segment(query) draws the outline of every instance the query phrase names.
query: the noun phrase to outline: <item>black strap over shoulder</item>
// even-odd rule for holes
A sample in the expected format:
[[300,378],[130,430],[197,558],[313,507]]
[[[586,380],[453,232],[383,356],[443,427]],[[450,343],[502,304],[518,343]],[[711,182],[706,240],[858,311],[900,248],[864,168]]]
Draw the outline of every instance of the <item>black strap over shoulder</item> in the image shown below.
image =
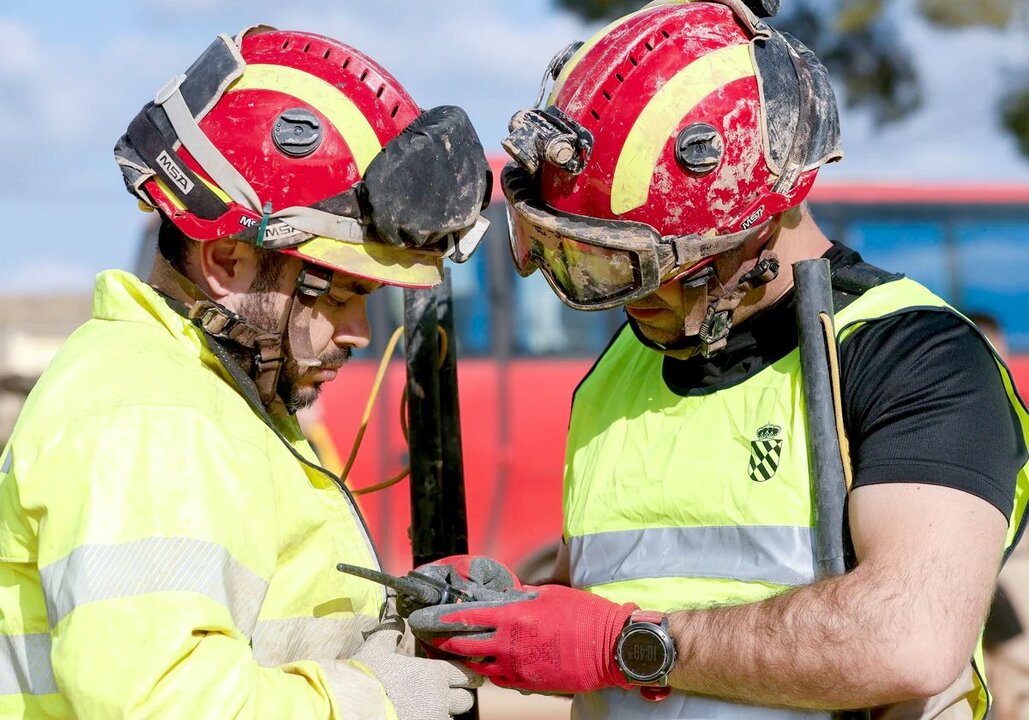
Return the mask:
[[905,276],[901,273],[892,273],[863,261],[859,261],[834,268],[831,273],[831,279],[833,291],[834,309],[837,313],[870,289],[886,283],[898,280]]

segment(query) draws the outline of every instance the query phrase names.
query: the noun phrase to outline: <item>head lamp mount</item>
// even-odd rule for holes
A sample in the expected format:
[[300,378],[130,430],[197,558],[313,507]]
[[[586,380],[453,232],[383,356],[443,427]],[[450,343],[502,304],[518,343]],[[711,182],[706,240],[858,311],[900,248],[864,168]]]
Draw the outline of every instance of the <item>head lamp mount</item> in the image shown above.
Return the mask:
[[534,108],[517,112],[511,119],[509,127],[510,134],[501,142],[504,149],[521,165],[531,173],[536,174],[543,161],[574,175],[582,172],[591,154],[594,140],[591,132],[569,117],[554,105],[542,110]]

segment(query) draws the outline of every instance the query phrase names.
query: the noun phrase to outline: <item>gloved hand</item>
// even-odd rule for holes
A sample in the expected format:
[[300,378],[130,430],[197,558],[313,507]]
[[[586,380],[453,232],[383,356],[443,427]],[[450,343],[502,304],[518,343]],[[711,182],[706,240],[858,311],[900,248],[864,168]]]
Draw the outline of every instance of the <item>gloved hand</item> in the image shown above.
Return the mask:
[[399,720],[448,720],[454,715],[466,712],[473,706],[473,696],[469,689],[480,687],[483,678],[458,662],[414,657],[398,653],[397,648],[403,636],[403,621],[395,616],[386,619],[368,638],[352,658],[366,666],[383,685]]
[[535,586],[522,586],[509,594],[508,599],[482,602],[468,602],[423,608],[411,614],[408,621],[413,632],[421,641],[452,655],[465,658],[467,667],[488,677],[498,686],[545,693],[585,693],[609,687],[630,687],[615,663],[614,652],[616,638],[637,606],[631,603],[620,605],[588,592],[557,585]]
[[[478,601],[495,601],[508,600],[514,597],[513,593],[521,591],[522,585],[513,571],[498,561],[484,556],[454,555],[417,567],[415,572],[443,581],[470,595]],[[418,607],[413,607],[405,597],[401,596],[398,600],[398,609],[402,617],[408,617]]]

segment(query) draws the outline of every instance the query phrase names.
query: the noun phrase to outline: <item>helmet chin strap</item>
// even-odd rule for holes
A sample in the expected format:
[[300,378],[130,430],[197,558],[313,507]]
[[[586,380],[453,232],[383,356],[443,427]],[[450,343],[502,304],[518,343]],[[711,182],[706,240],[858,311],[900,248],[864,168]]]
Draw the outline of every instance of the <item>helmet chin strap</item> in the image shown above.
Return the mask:
[[677,343],[664,345],[651,340],[644,335],[633,318],[629,318],[630,325],[640,342],[653,349],[663,352],[683,350],[696,346],[706,359],[725,348],[732,325],[734,312],[749,293],[775,279],[779,271],[779,262],[775,253],[766,245],[755,259],[744,264],[745,270],[734,283],[724,283],[719,279],[715,263],[706,267],[695,275],[680,280],[684,308],[689,307],[691,311],[683,318],[683,331],[684,339]]
[[279,316],[276,329],[271,331],[255,324],[215,301],[190,279],[183,275],[158,253],[147,284],[184,307],[185,316],[213,338],[228,341],[251,351],[252,361],[246,370],[254,381],[262,403],[270,410],[278,406],[292,413],[296,409],[288,407],[277,394],[278,381],[286,359],[291,358],[304,369],[322,365],[313,350],[310,332],[314,304],[319,296],[327,292],[331,285],[332,271],[305,263],[298,277],[295,288]]
[[[766,246],[754,260],[748,263],[749,267],[735,283],[723,284],[713,269],[702,287],[706,302],[697,302],[694,309],[703,311],[703,318],[697,327],[695,317],[696,311],[690,313],[684,320],[684,332],[689,336],[696,335],[700,341],[700,352],[706,359],[725,348],[733,322],[733,314],[747,294],[775,279],[779,271],[779,261],[775,253]],[[690,290],[684,281],[683,286],[684,297]]]

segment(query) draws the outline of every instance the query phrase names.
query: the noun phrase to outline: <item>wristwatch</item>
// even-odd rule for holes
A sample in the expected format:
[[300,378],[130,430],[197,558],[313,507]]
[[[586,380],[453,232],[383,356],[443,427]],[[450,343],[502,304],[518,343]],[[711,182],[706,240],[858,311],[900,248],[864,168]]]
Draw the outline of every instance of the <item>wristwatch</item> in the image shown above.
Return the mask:
[[615,658],[620,671],[629,683],[641,687],[641,693],[645,699],[657,701],[662,699],[670,693],[668,686],[668,675],[674,665],[676,658],[675,644],[669,632],[667,615],[659,612],[638,610],[632,613],[628,622],[618,636],[615,646]]

